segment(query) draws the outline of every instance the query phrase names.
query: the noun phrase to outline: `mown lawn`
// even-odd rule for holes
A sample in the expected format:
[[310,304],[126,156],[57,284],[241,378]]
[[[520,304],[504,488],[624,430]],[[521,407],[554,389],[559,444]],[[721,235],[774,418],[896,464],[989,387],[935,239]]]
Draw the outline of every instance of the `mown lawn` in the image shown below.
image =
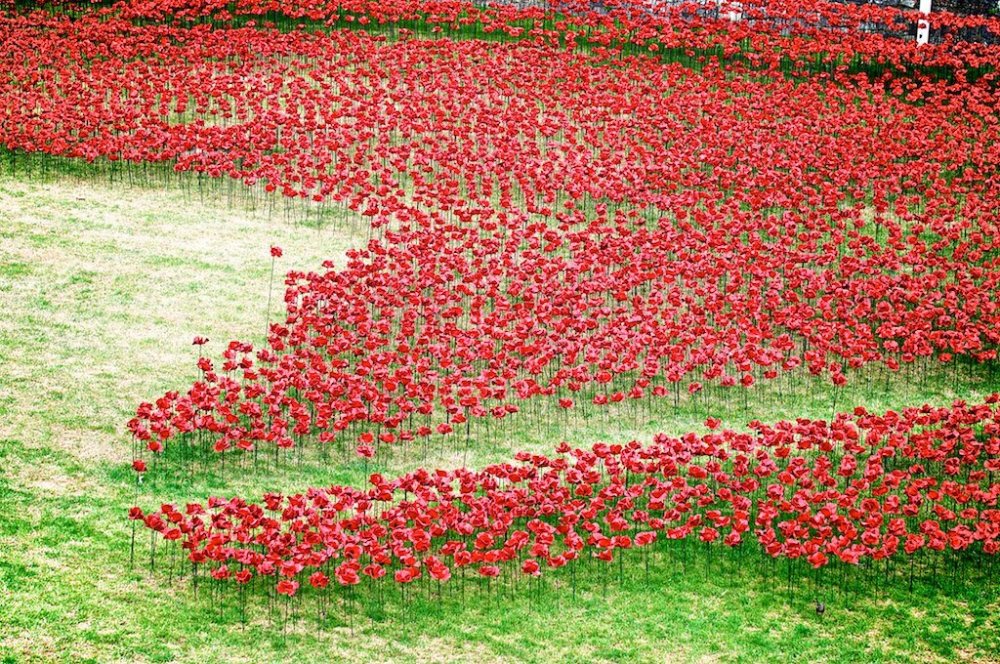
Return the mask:
[[[310,485],[363,482],[368,468],[355,459],[290,458],[277,470],[180,473],[161,478],[136,490],[124,425],[139,402],[185,386],[195,377],[193,336],[209,337],[205,352],[217,357],[229,339],[261,340],[271,267],[269,245],[283,247],[279,270],[318,270],[323,260],[343,261],[346,249],[367,242],[364,226],[346,221],[306,225],[227,204],[222,195],[203,201],[178,189],[140,189],[65,177],[46,180],[0,175],[0,655],[4,661],[693,661],[1000,661],[997,586],[981,582],[987,570],[972,570],[967,581],[918,579],[911,593],[900,569],[886,585],[882,568],[852,570],[842,582],[835,569],[818,589],[811,573],[796,568],[793,594],[788,592],[784,567],[774,569],[757,555],[711,555],[696,546],[655,558],[647,575],[638,557],[619,569],[583,565],[573,589],[567,574],[552,574],[540,589],[526,584],[465,593],[418,586],[404,602],[392,586],[381,603],[368,596],[349,612],[339,606],[321,627],[309,597],[288,620],[282,606],[253,605],[245,624],[234,601],[219,605],[204,585],[196,598],[188,581],[146,572],[145,543],[130,570],[130,529],[124,512],[137,500],[146,507],[224,495],[300,490]],[[863,405],[875,410],[982,396],[1000,388],[981,368],[961,366],[957,371],[917,367],[901,375],[861,374],[835,398],[826,382],[802,378],[753,389],[745,399],[663,401],[643,409],[568,416],[542,404],[536,417],[513,418],[502,433],[506,443],[472,443],[467,460],[472,467],[507,457],[516,449],[550,450],[563,438],[580,445],[602,441],[648,440],[653,432],[699,430],[708,412],[732,426],[791,417],[828,418],[834,409]],[[451,442],[422,459],[414,450],[382,461],[384,472],[461,464],[465,447]],[[272,301],[272,320],[281,300],[280,274]],[[817,596],[828,605],[823,617],[814,611]]]

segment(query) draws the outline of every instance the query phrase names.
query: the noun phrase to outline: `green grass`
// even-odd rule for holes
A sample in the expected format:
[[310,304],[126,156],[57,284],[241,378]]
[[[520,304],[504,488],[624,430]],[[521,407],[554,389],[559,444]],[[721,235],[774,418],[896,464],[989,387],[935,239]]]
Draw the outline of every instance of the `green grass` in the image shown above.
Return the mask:
[[[124,425],[138,402],[186,385],[195,377],[193,335],[210,337],[206,352],[216,357],[230,338],[259,341],[264,330],[271,243],[284,247],[279,269],[318,269],[321,262],[367,241],[363,227],[355,223],[295,225],[226,206],[222,195],[192,201],[177,189],[154,190],[114,186],[63,176],[45,182],[0,176],[0,510],[0,661],[610,661],[996,661],[1000,648],[997,596],[977,581],[939,587],[921,578],[911,594],[899,579],[877,594],[873,590],[879,569],[851,571],[847,590],[823,593],[829,610],[818,618],[804,569],[794,597],[787,594],[782,573],[766,574],[758,557],[749,566],[717,551],[710,562],[700,549],[659,558],[647,578],[637,559],[605,585],[602,568],[582,567],[575,600],[566,573],[549,575],[540,594],[522,586],[512,597],[468,589],[464,603],[454,589],[440,601],[421,589],[404,605],[393,586],[382,607],[369,602],[349,615],[339,608],[325,626],[318,628],[308,596],[297,619],[284,626],[258,601],[244,627],[234,602],[220,608],[205,589],[195,598],[189,583],[146,572],[143,541],[138,567],[129,570],[129,525],[124,512],[136,499]],[[648,439],[653,432],[699,430],[707,412],[736,427],[754,418],[829,417],[835,405],[827,382],[794,379],[721,398],[664,400],[634,412],[626,408],[569,417],[544,403],[506,423],[501,442],[473,444],[467,462],[474,466],[509,457],[513,449],[549,450],[563,437],[581,446],[600,440]],[[358,460],[324,462],[309,453],[271,472],[208,472],[168,474],[144,486],[139,500],[145,507],[221,494],[254,497],[268,490],[300,490],[311,484],[362,483],[366,469]],[[978,366],[945,371],[912,367],[900,375],[860,374],[836,399],[836,409],[863,404],[875,410],[979,396],[999,388]],[[453,466],[464,461],[464,445],[450,441],[426,458],[397,453],[381,461],[390,473],[421,465]]]

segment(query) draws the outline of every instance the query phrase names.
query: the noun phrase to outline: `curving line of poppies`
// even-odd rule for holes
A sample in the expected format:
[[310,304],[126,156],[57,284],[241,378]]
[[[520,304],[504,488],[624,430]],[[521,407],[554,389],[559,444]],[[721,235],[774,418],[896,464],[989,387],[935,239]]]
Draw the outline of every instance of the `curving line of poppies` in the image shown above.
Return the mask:
[[134,524],[150,532],[150,563],[190,569],[193,579],[209,577],[225,587],[260,588],[270,595],[294,596],[307,584],[323,594],[336,587],[366,586],[381,594],[384,584],[445,583],[465,585],[504,576],[512,582],[567,567],[588,566],[625,558],[648,567],[650,554],[677,553],[685,540],[694,540],[709,548],[760,550],[766,559],[801,560],[818,570],[835,562],[852,567],[865,563],[907,561],[911,583],[914,567],[946,570],[945,560],[967,565],[984,554],[990,562],[1000,549],[1000,411],[998,394],[982,403],[913,408],[877,415],[859,408],[828,422],[803,419],[769,425],[753,422],[746,433],[718,429],[719,421],[707,421],[711,433],[656,437],[651,445],[598,443],[588,450],[561,444],[554,455],[518,453],[512,461],[476,470],[418,470],[392,479],[373,473],[366,488],[330,486],[292,495],[266,494],[260,502],[217,498],[180,507],[169,503],[147,513],[135,506],[129,514]]

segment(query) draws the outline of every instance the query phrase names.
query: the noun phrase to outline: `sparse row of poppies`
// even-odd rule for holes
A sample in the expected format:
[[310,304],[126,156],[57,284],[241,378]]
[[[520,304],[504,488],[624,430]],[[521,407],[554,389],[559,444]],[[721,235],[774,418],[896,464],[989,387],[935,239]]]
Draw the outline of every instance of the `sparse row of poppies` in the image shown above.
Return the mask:
[[712,431],[705,435],[657,436],[650,445],[600,443],[587,450],[561,444],[554,456],[524,453],[481,470],[418,470],[392,479],[373,473],[366,488],[331,486],[293,495],[267,494],[259,504],[236,497],[183,506],[168,504],[148,513],[134,506],[129,518],[150,532],[150,560],[175,560],[178,546],[195,574],[240,586],[250,583],[291,598],[306,583],[319,590],[332,586],[378,585],[383,576],[405,585],[423,578],[444,582],[511,576],[535,576],[590,560],[606,564],[637,549],[643,554],[628,558],[633,566],[688,539],[716,548],[760,547],[769,558],[805,561],[817,570],[835,562],[853,566],[869,561],[903,560],[939,563],[961,554],[995,556],[1000,550],[1000,411],[998,394],[976,405],[959,402],[945,408],[922,407],[876,415],[859,408],[830,422],[803,420],[766,425],[755,421],[747,433],[719,429],[717,420],[706,422]]

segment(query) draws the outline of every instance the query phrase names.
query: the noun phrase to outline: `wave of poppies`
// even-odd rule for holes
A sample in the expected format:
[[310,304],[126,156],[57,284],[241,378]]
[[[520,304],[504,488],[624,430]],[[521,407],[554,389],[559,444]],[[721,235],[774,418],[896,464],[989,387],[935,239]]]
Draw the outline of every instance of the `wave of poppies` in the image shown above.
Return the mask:
[[373,473],[366,489],[337,485],[293,495],[266,494],[260,504],[233,497],[179,507],[168,503],[147,514],[135,506],[129,517],[150,531],[150,563],[179,547],[198,574],[242,586],[261,578],[269,591],[293,597],[304,582],[316,588],[376,584],[386,576],[403,585],[425,578],[441,581],[533,575],[592,560],[606,563],[640,549],[644,559],[687,539],[728,548],[758,546],[771,559],[803,560],[818,570],[836,560],[847,565],[906,558],[924,567],[966,550],[993,556],[1000,552],[1000,483],[993,482],[1000,465],[1000,394],[977,405],[958,402],[947,408],[922,407],[876,415],[859,408],[830,422],[803,420],[767,425],[752,422],[750,433],[716,430],[705,435],[657,436],[650,446],[596,444],[590,449],[573,449],[563,442],[555,456],[521,453],[512,461],[480,470],[420,470],[392,479]]
[[[1000,50],[981,44],[951,43],[920,50],[907,41],[829,30],[859,20],[890,20],[889,14],[818,3],[826,26],[787,34],[791,16],[806,10],[775,4],[752,25],[689,14],[683,22],[633,10],[625,23],[582,10],[559,26],[539,10],[479,9],[460,3],[382,3],[294,5],[314,19],[341,20],[350,12],[388,23],[503,25],[511,37],[527,21],[546,28],[535,38],[493,43],[477,39],[434,40],[351,31],[330,32],[154,21],[164,4],[132,1],[71,20],[36,13],[2,18],[8,73],[0,83],[0,138],[10,150],[116,162],[140,172],[145,162],[169,162],[174,170],[227,178],[312,206],[344,205],[366,218],[379,234],[342,269],[288,273],[285,320],[271,326],[265,349],[232,341],[219,359],[200,358],[201,380],[139,407],[128,427],[144,447],[158,453],[172,439],[221,451],[335,441],[370,457],[378,446],[451,431],[479,418],[505,418],[525,399],[550,396],[563,408],[698,391],[707,383],[746,387],[801,367],[843,385],[852,368],[963,356],[992,363],[1000,337],[998,278],[997,98],[991,73],[969,81],[964,73],[996,60]],[[619,50],[613,61],[597,42],[624,43],[681,45],[700,54],[697,65]],[[885,70],[852,73],[845,63],[876,50]],[[180,3],[193,16],[218,16],[231,2]],[[819,53],[839,64],[822,73],[797,71]],[[591,26],[589,49],[567,47],[584,33],[569,35],[576,24]],[[236,3],[244,17],[276,11],[268,4]],[[787,57],[761,60],[778,43]]]

